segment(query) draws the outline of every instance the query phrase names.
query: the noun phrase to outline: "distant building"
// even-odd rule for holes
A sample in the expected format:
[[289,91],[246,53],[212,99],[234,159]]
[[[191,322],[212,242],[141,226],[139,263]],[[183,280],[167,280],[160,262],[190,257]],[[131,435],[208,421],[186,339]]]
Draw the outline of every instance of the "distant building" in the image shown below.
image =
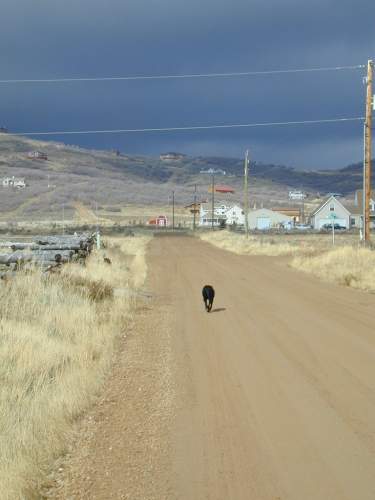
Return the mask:
[[159,226],[160,227],[164,227],[168,226],[168,220],[167,216],[163,215],[160,215],[154,219],[149,220],[148,224],[151,225]]
[[[352,224],[355,227],[362,227],[363,211],[363,190],[356,190],[354,200],[354,205],[351,210],[352,218],[353,219]],[[370,202],[369,201],[370,213],[370,226],[372,229],[375,228],[375,191],[371,191]]]
[[201,205],[207,203],[207,200],[204,200],[200,201],[195,202],[197,203],[192,203],[184,207],[185,209],[189,209],[192,214],[201,212],[200,211],[200,209]]
[[335,192],[330,192],[326,195],[327,197],[334,196],[335,198],[342,197],[343,197],[343,194]]
[[302,221],[301,209],[298,207],[275,207],[277,208],[272,208],[272,211],[274,211],[290,217],[294,220],[294,223],[298,223]]
[[249,229],[255,230],[253,229],[264,231],[272,229],[278,229],[282,228],[287,229],[292,229],[294,223],[293,218],[289,216],[274,210],[270,210],[265,208],[259,208],[261,209],[253,210],[249,211],[248,218]]
[[[224,221],[228,225],[244,225],[245,219],[243,210],[239,205],[229,206],[222,204],[214,208],[213,225],[218,226]],[[207,205],[201,204],[200,207],[200,212],[199,225],[203,227],[206,226],[212,226],[212,210],[207,203]]]
[[6,177],[2,179],[2,186],[6,188],[12,187],[15,188],[22,189],[26,187],[25,179],[23,178],[18,178],[14,176],[10,177]]
[[2,126],[0,128],[0,133],[8,133],[8,129],[6,127]]
[[28,153],[28,158],[34,160],[48,160],[48,157],[46,153],[39,151],[33,151]]
[[185,158],[187,156],[181,153],[169,152],[167,153],[160,154],[160,160],[163,161],[179,161]]
[[332,220],[334,220],[334,223],[346,228],[349,229],[353,224],[350,211],[337,199],[333,196],[329,196],[311,215],[311,223],[315,230],[320,230],[324,226],[328,224],[332,224]]
[[306,194],[304,192],[297,190],[291,190],[293,191],[289,191],[288,197],[289,195],[289,200],[302,200],[306,198]]
[[234,224],[239,225],[244,225],[245,221],[245,216],[244,211],[240,206],[236,205],[235,205],[231,207],[226,211],[226,222],[229,226]]

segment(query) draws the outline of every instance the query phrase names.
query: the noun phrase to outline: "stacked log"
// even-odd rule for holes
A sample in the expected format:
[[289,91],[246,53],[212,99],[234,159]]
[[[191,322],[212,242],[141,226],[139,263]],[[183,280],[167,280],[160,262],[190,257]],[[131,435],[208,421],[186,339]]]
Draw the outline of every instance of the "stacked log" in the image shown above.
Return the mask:
[[94,235],[86,234],[74,235],[50,236],[37,237],[31,242],[7,242],[0,245],[2,248],[6,247],[11,249],[12,253],[0,253],[0,264],[19,268],[25,264],[30,263],[43,267],[47,267],[54,266],[73,261],[80,261],[85,259],[90,253],[93,247],[94,241]]

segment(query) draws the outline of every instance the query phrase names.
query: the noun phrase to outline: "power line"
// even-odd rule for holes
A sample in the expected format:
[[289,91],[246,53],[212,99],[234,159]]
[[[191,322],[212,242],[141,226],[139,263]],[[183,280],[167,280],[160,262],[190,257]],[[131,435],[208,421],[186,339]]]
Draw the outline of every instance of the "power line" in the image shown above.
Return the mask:
[[32,132],[12,133],[9,135],[18,136],[41,136],[64,135],[77,135],[100,134],[134,133],[160,132],[181,131],[192,131],[197,130],[220,129],[248,128],[259,127],[281,126],[292,125],[315,124],[363,121],[365,117],[345,117],[343,118],[312,120],[291,121],[279,122],[266,122],[243,124],[231,124],[215,125],[195,126],[173,127],[150,128],[128,129],[93,130],[67,131],[52,131]]
[[181,79],[208,78],[237,77],[269,75],[316,72],[333,71],[356,70],[365,68],[365,65],[352,65],[350,66],[318,67],[312,68],[281,69],[273,70],[237,72],[219,73],[204,73],[192,74],[170,75],[144,75],[124,76],[102,77],[53,78],[47,79],[6,79],[0,80],[0,84],[45,83],[63,83],[86,82],[126,81],[139,80],[158,80]]

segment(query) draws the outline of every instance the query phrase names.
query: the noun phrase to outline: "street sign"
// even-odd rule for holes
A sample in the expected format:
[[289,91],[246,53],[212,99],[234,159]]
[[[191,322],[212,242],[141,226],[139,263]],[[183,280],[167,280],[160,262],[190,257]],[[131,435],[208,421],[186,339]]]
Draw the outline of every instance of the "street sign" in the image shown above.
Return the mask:
[[330,214],[330,219],[332,220],[331,224],[332,230],[332,244],[335,245],[335,226],[334,219],[338,218],[337,217],[335,213],[333,212],[331,213]]

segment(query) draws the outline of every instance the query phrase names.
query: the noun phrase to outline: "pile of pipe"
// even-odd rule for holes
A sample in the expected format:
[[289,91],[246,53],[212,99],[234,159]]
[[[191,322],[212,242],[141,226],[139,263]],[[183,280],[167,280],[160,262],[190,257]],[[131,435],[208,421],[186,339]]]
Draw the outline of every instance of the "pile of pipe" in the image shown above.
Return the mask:
[[79,235],[75,234],[73,235],[49,236],[40,236],[36,237],[30,242],[4,242],[0,243],[0,248],[9,248],[11,252],[4,252],[0,253],[0,265],[7,266],[12,270],[16,270],[22,267],[27,263],[35,264],[44,268],[55,267],[68,262],[85,260],[92,250],[94,243],[95,235],[89,234],[83,234]]

